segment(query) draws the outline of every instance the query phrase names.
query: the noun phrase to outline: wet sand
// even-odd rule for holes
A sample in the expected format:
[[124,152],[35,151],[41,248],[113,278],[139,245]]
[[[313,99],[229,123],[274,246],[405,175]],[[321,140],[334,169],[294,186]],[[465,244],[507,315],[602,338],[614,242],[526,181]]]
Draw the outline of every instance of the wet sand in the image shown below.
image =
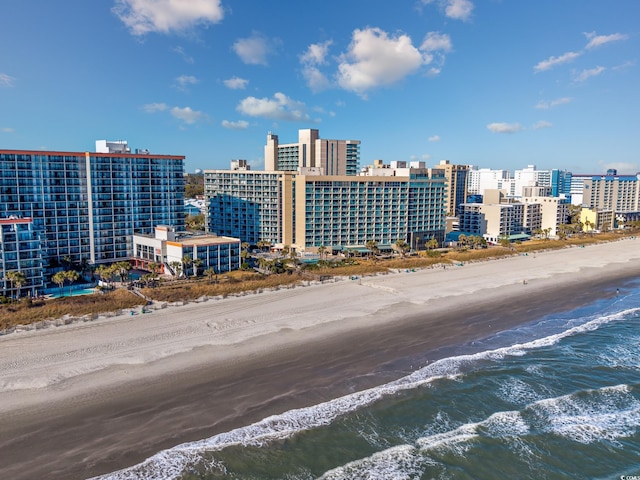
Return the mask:
[[624,240],[613,243],[447,268],[372,277],[163,309],[146,315],[116,317],[79,325],[8,335],[0,339],[0,478],[88,478],[138,463],[162,449],[252,423],[272,414],[313,404],[397,378],[426,363],[458,352],[473,341],[558,311],[567,310],[597,298],[611,296],[640,273],[640,240]]

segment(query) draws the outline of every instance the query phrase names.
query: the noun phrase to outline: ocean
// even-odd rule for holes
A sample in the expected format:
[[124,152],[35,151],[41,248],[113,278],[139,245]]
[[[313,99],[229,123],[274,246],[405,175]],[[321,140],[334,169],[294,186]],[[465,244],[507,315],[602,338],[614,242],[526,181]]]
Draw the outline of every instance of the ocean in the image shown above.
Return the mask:
[[610,296],[568,312],[546,316],[528,324],[461,347],[457,354],[419,367],[398,380],[317,405],[266,418],[255,424],[162,451],[140,464],[99,478],[104,479],[273,479],[300,480],[385,479],[609,479],[640,476],[640,282],[632,282]]

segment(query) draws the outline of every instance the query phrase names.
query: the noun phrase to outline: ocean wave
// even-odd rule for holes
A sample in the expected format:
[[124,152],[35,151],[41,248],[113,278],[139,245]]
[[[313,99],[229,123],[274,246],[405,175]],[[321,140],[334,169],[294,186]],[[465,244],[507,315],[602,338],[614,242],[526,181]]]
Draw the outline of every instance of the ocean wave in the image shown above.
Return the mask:
[[421,477],[427,468],[434,466],[444,470],[446,466],[438,462],[439,458],[463,457],[483,438],[498,439],[521,456],[527,465],[535,466],[535,455],[528,445],[528,438],[552,433],[580,443],[591,443],[599,441],[615,442],[619,438],[632,436],[640,425],[640,402],[631,394],[632,386],[625,384],[590,390],[585,390],[554,398],[540,400],[528,405],[522,411],[505,411],[494,413],[483,421],[464,424],[452,430],[420,438],[414,444],[396,446],[327,471],[321,476],[320,480],[391,479],[405,479]]
[[[227,447],[236,445],[249,446],[261,446],[275,440],[288,438],[301,431],[328,425],[337,418],[372,404],[381,398],[428,385],[437,380],[460,378],[469,368],[487,360],[491,361],[504,359],[509,356],[521,356],[532,350],[554,345],[564,338],[595,330],[606,324],[626,318],[630,315],[640,312],[640,308],[633,308],[594,319],[556,334],[528,342],[467,355],[446,358],[434,362],[400,379],[381,386],[361,391],[310,407],[293,410],[266,418],[249,426],[236,429],[198,441],[183,444],[160,452],[137,465],[109,474],[93,478],[103,480],[125,480],[132,479],[165,480],[178,477],[189,467],[200,461],[203,453],[222,450]],[[438,441],[442,443],[459,443],[475,434],[465,430],[458,433],[461,437],[448,438],[449,432],[432,436],[430,441]],[[511,427],[520,427],[511,423]]]

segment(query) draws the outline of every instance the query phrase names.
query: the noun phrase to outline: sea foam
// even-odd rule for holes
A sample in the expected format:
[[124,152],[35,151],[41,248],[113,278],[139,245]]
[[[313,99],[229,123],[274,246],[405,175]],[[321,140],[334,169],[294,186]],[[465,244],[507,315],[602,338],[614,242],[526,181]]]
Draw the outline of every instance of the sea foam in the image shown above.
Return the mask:
[[[232,445],[259,446],[275,440],[288,438],[301,431],[328,425],[337,418],[372,404],[383,397],[428,385],[436,380],[460,378],[468,370],[482,361],[500,360],[510,356],[521,356],[532,350],[555,345],[564,338],[595,330],[606,324],[623,319],[640,311],[640,308],[633,308],[590,320],[559,333],[528,342],[466,355],[446,358],[434,362],[402,378],[384,385],[351,394],[307,408],[297,409],[266,418],[254,424],[222,433],[200,441],[185,443],[158,453],[139,464],[110,474],[93,478],[103,480],[119,480],[132,479],[164,480],[178,477],[188,468],[201,460],[203,453],[221,450]],[[478,424],[469,424],[453,431],[435,435],[417,442],[422,450],[430,445],[462,445],[477,434]],[[636,424],[637,406],[625,410],[625,415],[630,413],[634,415],[630,424],[617,419],[609,420],[609,425],[618,426],[612,436],[625,434],[630,426]],[[583,432],[586,427],[577,420],[563,431],[570,432],[578,438],[593,438]],[[515,428],[512,433],[517,435],[523,425],[512,420],[509,428]],[[558,420],[553,425],[561,432],[563,423]],[[605,423],[605,412],[597,422]],[[492,416],[492,425],[497,420]]]

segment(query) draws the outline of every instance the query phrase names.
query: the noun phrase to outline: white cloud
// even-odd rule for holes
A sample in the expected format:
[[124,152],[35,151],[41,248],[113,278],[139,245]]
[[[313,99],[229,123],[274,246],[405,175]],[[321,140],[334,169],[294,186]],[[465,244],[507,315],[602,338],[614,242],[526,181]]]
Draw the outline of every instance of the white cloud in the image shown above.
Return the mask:
[[180,55],[186,63],[191,64],[195,62],[193,58],[187,54],[181,46],[177,46],[177,47],[172,48],[172,51]]
[[612,67],[611,68],[612,70],[617,71],[622,71],[634,66],[635,66],[636,62],[634,61],[627,61],[622,64]]
[[111,10],[129,29],[133,35],[143,35],[150,32],[168,33],[174,31],[183,31],[196,25],[217,23],[222,20],[224,13],[220,0],[116,0],[116,4]]
[[552,123],[542,120],[535,123],[532,128],[536,130],[540,129],[549,128],[553,126]]
[[193,85],[199,83],[199,81],[196,77],[187,75],[182,75],[178,77],[177,76],[176,80],[179,85],[180,88],[185,88],[189,85]]
[[[471,16],[474,6],[474,4],[469,0],[438,0],[437,2],[448,18],[463,20],[468,20]],[[423,0],[424,4],[434,3],[434,0]]]
[[168,109],[169,108],[167,104],[163,103],[151,103],[143,106],[142,108],[145,112],[150,113],[154,113],[160,111],[164,111]]
[[434,135],[428,138],[429,143],[430,142],[439,142],[440,140],[440,136],[438,135]]
[[430,52],[437,51],[450,52],[452,49],[452,44],[449,35],[445,34],[441,34],[438,32],[429,32],[425,37],[421,46],[420,45],[420,50]]
[[447,0],[445,3],[445,15],[450,18],[462,20],[468,20],[470,17],[474,6],[472,2],[468,0]]
[[638,163],[616,162],[611,162],[609,163],[601,163],[603,170],[613,169],[617,170],[619,174],[634,174],[640,171],[640,166]]
[[429,154],[422,154],[422,160],[426,161],[432,158],[433,157]]
[[249,116],[278,120],[297,121],[309,121],[310,117],[306,112],[305,104],[294,100],[279,92],[274,94],[273,99],[265,98],[248,97],[242,100],[236,108],[239,112]]
[[3,73],[0,73],[0,87],[13,87],[15,79],[15,78]]
[[15,129],[8,127],[2,127],[4,128],[0,128],[0,131],[4,133],[15,133]]
[[628,39],[628,35],[618,33],[607,35],[598,35],[594,32],[585,32],[584,34],[589,41],[585,48],[590,49],[596,48],[605,44],[617,41],[620,41]]
[[182,108],[178,107],[173,107],[170,111],[171,115],[187,124],[193,124],[197,122],[206,118],[206,115],[202,112],[194,110],[187,106]]
[[588,78],[599,75],[605,71],[605,67],[599,66],[590,69],[586,69],[581,72],[575,74],[574,79],[575,81],[580,82],[586,81]]
[[523,130],[523,128],[520,124],[516,123],[511,124],[502,122],[495,123],[491,123],[486,126],[491,132],[496,133],[503,133],[510,134],[519,132]]
[[333,44],[332,40],[328,40],[321,43],[313,44],[309,45],[307,51],[300,57],[300,61],[305,64],[310,64],[317,65],[326,63],[326,57],[328,53],[329,47]]
[[325,90],[331,86],[331,82],[330,81],[325,74],[320,71],[316,66],[306,65],[303,68],[302,73],[306,81],[308,86],[313,92],[317,92]]
[[580,56],[582,54],[579,52],[567,52],[562,55],[558,57],[551,56],[546,60],[540,62],[534,66],[534,70],[536,73],[541,71],[545,71],[555,66],[569,62]]
[[273,53],[275,44],[276,42],[270,40],[266,37],[258,32],[254,32],[251,37],[239,39],[234,43],[232,48],[245,64],[262,65],[268,65],[267,56]]
[[225,128],[235,130],[243,130],[247,128],[248,128],[249,124],[248,122],[243,120],[237,121],[232,121],[222,120],[221,125]]
[[326,64],[326,58],[329,48],[332,43],[331,39],[324,42],[310,45],[305,53],[300,56],[300,62],[302,66],[302,73],[310,89],[314,92],[322,91],[329,87],[331,83],[325,74],[321,72],[318,66]]
[[423,65],[431,61],[431,55],[424,57],[418,49],[413,45],[410,36],[402,34],[390,38],[387,33],[378,28],[368,28],[363,30],[355,29],[349,51],[341,57],[337,75],[338,82],[344,89],[353,91],[363,96],[367,90],[381,86],[390,85],[417,71]]
[[573,99],[570,97],[563,97],[550,101],[551,102],[540,100],[535,106],[536,109],[548,109],[553,108],[559,105],[571,103]]
[[230,89],[245,89],[249,82],[249,80],[234,76],[234,77],[224,80],[223,82],[226,87]]

